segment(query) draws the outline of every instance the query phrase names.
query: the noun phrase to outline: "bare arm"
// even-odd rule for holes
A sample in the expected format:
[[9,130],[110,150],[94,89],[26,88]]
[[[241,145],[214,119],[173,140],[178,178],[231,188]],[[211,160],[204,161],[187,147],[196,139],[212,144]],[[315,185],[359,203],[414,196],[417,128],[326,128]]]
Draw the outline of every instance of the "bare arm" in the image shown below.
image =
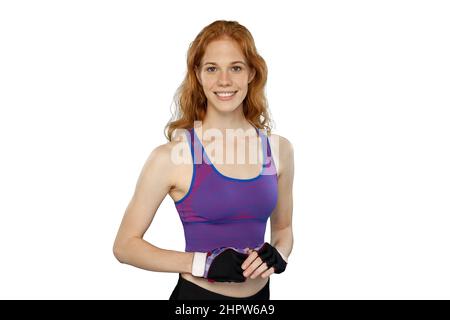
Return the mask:
[[293,243],[292,218],[293,204],[293,197],[292,193],[294,174],[294,152],[292,144],[287,139],[280,137],[280,166],[282,166],[278,181],[278,199],[276,207],[270,218],[271,224],[271,245],[273,246],[287,258],[292,251]]
[[128,264],[146,270],[162,272],[191,273],[192,265],[193,253],[168,250],[162,249],[155,246],[144,240],[143,236],[150,225],[157,210],[173,185],[174,166],[171,160],[171,147],[167,144],[159,146],[152,151],[145,163],[138,179],[133,197],[127,207],[120,226],[114,243],[113,250],[114,256],[122,263]]

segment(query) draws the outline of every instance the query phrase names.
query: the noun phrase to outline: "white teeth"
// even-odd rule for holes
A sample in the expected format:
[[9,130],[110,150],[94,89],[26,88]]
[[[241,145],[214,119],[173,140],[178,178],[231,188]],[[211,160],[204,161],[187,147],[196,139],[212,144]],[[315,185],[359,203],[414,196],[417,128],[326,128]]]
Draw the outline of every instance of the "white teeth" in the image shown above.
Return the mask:
[[216,92],[216,96],[217,95],[221,97],[227,97],[231,96],[235,94],[235,92]]

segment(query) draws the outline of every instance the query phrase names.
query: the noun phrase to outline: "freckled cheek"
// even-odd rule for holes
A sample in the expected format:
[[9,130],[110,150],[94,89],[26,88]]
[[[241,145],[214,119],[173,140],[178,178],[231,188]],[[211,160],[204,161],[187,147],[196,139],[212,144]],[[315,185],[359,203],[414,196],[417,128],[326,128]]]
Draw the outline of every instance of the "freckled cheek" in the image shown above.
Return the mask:
[[248,89],[248,79],[246,78],[241,78],[235,82],[237,86],[240,90],[245,91]]

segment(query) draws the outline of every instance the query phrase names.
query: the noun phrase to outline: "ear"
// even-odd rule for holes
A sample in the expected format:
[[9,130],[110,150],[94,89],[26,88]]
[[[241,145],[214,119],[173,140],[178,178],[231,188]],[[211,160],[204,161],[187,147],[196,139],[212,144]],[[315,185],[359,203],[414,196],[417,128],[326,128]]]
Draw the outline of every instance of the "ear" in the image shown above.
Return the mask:
[[250,83],[254,78],[256,74],[256,70],[252,68],[250,73],[248,83]]

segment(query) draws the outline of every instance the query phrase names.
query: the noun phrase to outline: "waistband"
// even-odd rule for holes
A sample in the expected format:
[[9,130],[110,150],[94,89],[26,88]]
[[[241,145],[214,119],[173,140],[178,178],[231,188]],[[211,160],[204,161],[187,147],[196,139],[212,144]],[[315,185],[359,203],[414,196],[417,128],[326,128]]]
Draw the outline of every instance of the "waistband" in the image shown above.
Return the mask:
[[213,299],[234,300],[269,300],[270,290],[270,276],[267,282],[264,287],[254,294],[250,296],[246,297],[233,297],[213,292],[198,285],[190,281],[185,279],[179,273],[179,277],[177,285],[178,290],[187,290],[195,295],[198,294],[199,296],[206,297]]

